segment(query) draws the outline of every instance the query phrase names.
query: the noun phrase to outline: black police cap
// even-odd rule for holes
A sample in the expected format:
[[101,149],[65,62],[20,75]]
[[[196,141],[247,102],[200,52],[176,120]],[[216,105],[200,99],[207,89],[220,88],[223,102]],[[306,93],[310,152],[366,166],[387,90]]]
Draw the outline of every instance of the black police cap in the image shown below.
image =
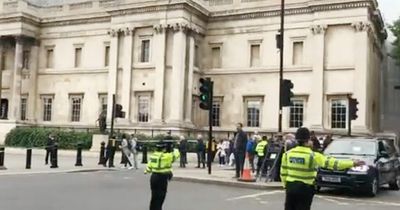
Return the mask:
[[310,132],[307,128],[303,127],[301,128],[299,128],[296,133],[295,136],[296,140],[301,141],[306,141],[310,139]]

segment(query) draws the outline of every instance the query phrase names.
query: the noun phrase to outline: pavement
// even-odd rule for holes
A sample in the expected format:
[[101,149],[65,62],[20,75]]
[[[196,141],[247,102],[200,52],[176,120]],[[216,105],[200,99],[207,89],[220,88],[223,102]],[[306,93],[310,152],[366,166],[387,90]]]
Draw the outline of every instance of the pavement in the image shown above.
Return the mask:
[[[108,168],[98,165],[99,159],[99,152],[82,151],[82,160],[83,166],[79,167],[75,167],[76,159],[76,151],[64,150],[58,150],[58,164],[59,168],[51,169],[49,165],[44,165],[45,153],[45,149],[32,149],[32,160],[31,169],[25,169],[26,159],[26,149],[7,147],[5,150],[5,164],[6,170],[0,170],[0,176],[9,175],[36,174],[59,173],[75,172],[114,171],[118,171],[122,170],[120,167],[121,153],[117,152],[114,162],[115,168]],[[189,163],[186,168],[178,168],[179,163],[174,163],[174,180],[184,182],[198,183],[229,186],[253,189],[282,189],[280,182],[270,182],[266,183],[265,180],[259,180],[253,183],[240,182],[233,178],[235,172],[232,167],[225,166],[221,167],[217,164],[213,164],[211,176],[208,174],[208,170],[195,168],[197,165],[197,158],[195,154],[189,153],[188,158]],[[140,164],[139,171],[143,172],[146,164]],[[143,155],[139,154],[138,159],[140,163]]]
[[[36,210],[95,210],[126,209],[143,210],[148,209],[150,197],[149,175],[144,175],[141,171],[131,170],[120,170],[116,171],[79,172],[46,174],[36,174],[5,176],[0,176],[0,210],[19,210],[23,209]],[[285,196],[283,190],[271,190],[245,189],[234,187],[183,182],[178,182],[173,179],[168,185],[168,192],[163,209],[168,210],[244,210],[258,210],[262,209],[283,210]],[[376,210],[380,209],[391,210],[396,210],[400,208],[399,191],[391,191],[384,189],[376,198],[369,198],[356,195],[352,195],[347,192],[333,192],[327,191],[315,196],[312,210]]]

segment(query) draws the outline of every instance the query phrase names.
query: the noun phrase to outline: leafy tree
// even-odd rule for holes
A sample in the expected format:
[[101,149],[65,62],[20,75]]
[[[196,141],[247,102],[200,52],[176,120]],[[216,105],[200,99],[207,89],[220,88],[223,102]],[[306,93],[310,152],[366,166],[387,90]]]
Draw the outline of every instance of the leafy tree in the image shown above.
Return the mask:
[[394,25],[389,26],[389,28],[393,34],[395,38],[394,42],[392,43],[394,47],[392,53],[391,51],[391,55],[396,61],[397,65],[399,65],[400,67],[400,17],[392,24]]

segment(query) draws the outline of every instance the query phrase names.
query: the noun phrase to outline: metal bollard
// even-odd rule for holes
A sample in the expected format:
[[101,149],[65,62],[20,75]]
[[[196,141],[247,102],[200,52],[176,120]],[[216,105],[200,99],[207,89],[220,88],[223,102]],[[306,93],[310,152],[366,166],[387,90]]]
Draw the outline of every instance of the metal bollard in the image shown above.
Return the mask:
[[52,147],[51,154],[51,164],[50,168],[58,168],[58,145],[56,144]]
[[100,152],[99,161],[98,165],[102,165],[105,164],[105,142],[101,142]]
[[142,162],[143,164],[147,164],[147,149],[146,145],[143,145],[142,154]]
[[27,149],[26,164],[26,169],[31,169],[32,152],[32,149],[30,148],[28,149]]
[[4,165],[5,149],[4,147],[0,147],[0,170],[5,170],[7,169]]
[[78,143],[77,146],[77,153],[76,162],[75,166],[83,166],[82,163],[82,143]]
[[110,154],[108,167],[110,168],[115,167],[114,164],[114,160],[115,150],[116,150],[115,146],[112,146],[110,149]]

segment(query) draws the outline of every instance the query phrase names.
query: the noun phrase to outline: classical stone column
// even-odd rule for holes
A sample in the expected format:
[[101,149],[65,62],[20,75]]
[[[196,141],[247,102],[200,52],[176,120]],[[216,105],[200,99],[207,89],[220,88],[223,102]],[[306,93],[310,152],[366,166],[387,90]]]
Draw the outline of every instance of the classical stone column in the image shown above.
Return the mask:
[[166,64],[165,66],[166,58],[166,42],[167,28],[162,25],[157,25],[153,27],[155,32],[154,39],[154,45],[158,47],[155,49],[154,53],[155,61],[155,70],[156,72],[154,98],[154,106],[153,123],[160,124],[164,122],[163,116],[164,106],[165,76]]
[[118,59],[118,45],[119,40],[118,31],[113,29],[108,32],[110,36],[110,62],[108,76],[108,92],[107,113],[107,121],[109,122],[111,121],[112,111],[112,98],[113,94],[116,94],[117,84]]
[[2,54],[3,55],[4,48],[3,44],[4,46],[3,42],[4,42],[0,36],[0,101],[2,97],[2,74],[3,72],[1,68],[3,64],[4,61],[2,60],[3,58]]
[[39,40],[35,40],[31,48],[30,58],[31,62],[30,67],[30,86],[28,100],[28,120],[35,122],[36,122],[38,116],[35,115],[35,113],[40,113],[36,111],[36,106],[38,97],[37,94],[38,82],[37,78],[39,65],[39,54],[40,42]]
[[125,28],[123,31],[124,36],[123,55],[123,70],[122,87],[122,93],[121,104],[123,107],[124,112],[125,110],[125,117],[126,121],[130,121],[131,95],[132,72],[133,42],[133,38],[134,28]]
[[323,130],[324,126],[324,117],[327,117],[324,111],[325,104],[324,95],[325,91],[324,78],[324,72],[325,50],[325,32],[328,26],[324,25],[315,25],[311,27],[311,31],[313,34],[313,44],[312,42],[313,50],[313,62],[312,60],[313,66],[312,78],[313,84],[310,90],[309,103],[309,110],[312,110],[312,114],[306,115],[308,116],[310,128],[314,130]]
[[20,118],[20,110],[21,88],[21,72],[23,64],[22,65],[23,59],[23,41],[22,37],[16,37],[15,52],[14,66],[12,75],[11,100],[10,108],[11,107],[10,111],[9,119],[14,120],[19,120]]
[[172,81],[171,87],[172,95],[171,93],[172,98],[168,99],[170,102],[171,107],[170,108],[170,121],[174,123],[179,123],[183,121],[184,107],[185,72],[186,50],[186,31],[187,27],[183,24],[177,24],[173,26],[174,34],[173,41],[174,45],[173,48]]
[[[358,118],[352,122],[352,127],[354,132],[368,132],[368,124],[369,118],[373,115],[367,107],[371,105],[369,102],[367,92],[369,88],[368,75],[368,65],[369,41],[368,34],[371,29],[370,23],[361,22],[357,22],[352,24],[355,30],[355,48],[357,49],[357,53],[354,54],[355,58],[355,68],[354,77],[356,78],[354,81],[354,93],[352,97],[357,99],[359,103],[358,106]],[[369,85],[375,85],[374,83]]]
[[186,110],[185,113],[185,122],[190,123],[191,123],[192,111],[192,98],[193,94],[192,90],[193,86],[193,75],[194,69],[195,43],[194,32],[191,32],[189,36],[189,48],[188,71],[187,84],[186,91],[186,95],[185,100],[186,98],[185,105]]

